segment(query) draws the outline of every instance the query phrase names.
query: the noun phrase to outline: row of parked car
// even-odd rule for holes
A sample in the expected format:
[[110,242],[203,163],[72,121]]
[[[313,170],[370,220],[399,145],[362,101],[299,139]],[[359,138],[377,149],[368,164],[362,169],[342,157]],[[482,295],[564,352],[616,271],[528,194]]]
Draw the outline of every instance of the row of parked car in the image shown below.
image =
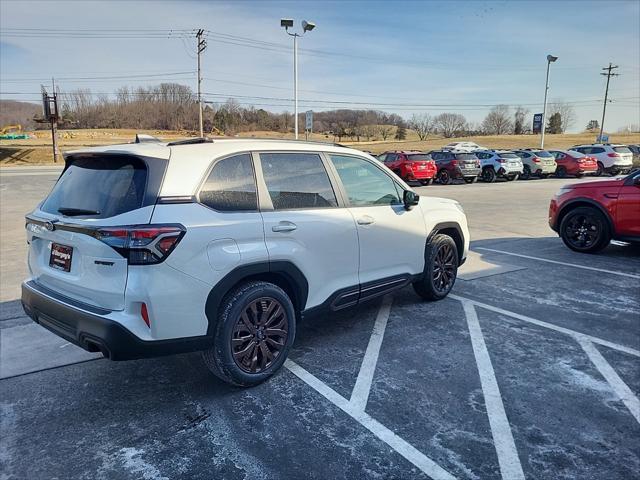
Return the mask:
[[406,182],[418,182],[426,186],[434,181],[441,184],[449,184],[456,180],[462,180],[466,183],[473,183],[479,179],[486,182],[495,182],[499,177],[510,181],[535,177],[546,178],[551,175],[559,177],[592,175],[599,176],[606,174],[616,175],[629,173],[633,167],[634,152],[638,152],[640,146],[603,143],[584,145],[577,145],[567,150],[525,148],[516,150],[496,149],[488,149],[471,142],[456,142],[447,145],[441,149],[428,152],[416,151],[387,151],[376,157]]

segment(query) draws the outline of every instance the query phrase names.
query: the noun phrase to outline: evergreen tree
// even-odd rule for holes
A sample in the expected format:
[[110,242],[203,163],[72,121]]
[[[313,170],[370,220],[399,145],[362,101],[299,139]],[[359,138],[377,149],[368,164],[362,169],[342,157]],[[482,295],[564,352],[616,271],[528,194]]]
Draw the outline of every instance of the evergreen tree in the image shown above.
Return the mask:
[[554,134],[558,134],[562,133],[562,119],[560,113],[555,113],[550,116],[546,130],[546,133]]
[[406,138],[406,127],[403,125],[405,124],[400,124],[397,128],[395,139],[400,140],[405,140]]

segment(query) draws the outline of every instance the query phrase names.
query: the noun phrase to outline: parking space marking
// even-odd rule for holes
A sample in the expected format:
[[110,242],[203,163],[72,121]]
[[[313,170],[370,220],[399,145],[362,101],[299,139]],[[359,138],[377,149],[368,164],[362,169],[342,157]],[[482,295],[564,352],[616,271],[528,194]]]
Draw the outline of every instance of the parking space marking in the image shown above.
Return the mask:
[[388,445],[399,454],[414,465],[424,473],[435,480],[454,480],[455,477],[399,436],[363,411],[357,408],[349,401],[302,367],[288,358],[283,365],[304,382],[363,426],[379,439]]
[[633,393],[626,383],[624,382],[613,368],[596,348],[593,343],[583,338],[576,339],[589,358],[612,388],[634,417],[639,424],[640,422],[640,400]]
[[353,408],[360,411],[364,411],[367,403],[384,335],[393,299],[389,294],[383,298],[382,304],[378,312],[371,336],[366,350],[356,382],[350,398],[350,403]]
[[474,250],[481,250],[493,252],[508,255],[529,259],[572,267],[615,275],[638,279],[640,279],[640,275],[628,273],[612,271],[610,270],[593,267],[558,261],[554,260],[531,256],[484,247],[474,247]]
[[495,374],[482,332],[474,305],[469,301],[461,301],[463,306],[467,322],[482,389],[485,401],[485,405],[500,468],[502,479],[520,480],[525,478],[509,422],[506,413]]
[[513,312],[465,297],[458,296],[450,293],[449,298],[455,299],[461,302],[467,301],[482,308],[530,323],[566,334],[578,340],[583,339],[632,355],[640,357],[640,351],[633,348],[618,344],[589,335],[543,321],[535,319],[531,317]]

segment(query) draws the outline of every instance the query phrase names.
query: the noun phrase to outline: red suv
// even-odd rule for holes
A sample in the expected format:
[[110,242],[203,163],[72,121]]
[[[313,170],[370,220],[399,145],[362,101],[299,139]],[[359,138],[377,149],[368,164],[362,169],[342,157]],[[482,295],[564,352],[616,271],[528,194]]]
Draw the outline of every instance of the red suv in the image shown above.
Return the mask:
[[580,152],[572,150],[548,150],[555,158],[557,166],[555,173],[556,177],[564,177],[568,175],[574,175],[579,178],[586,174],[590,174],[595,175],[598,170],[597,160],[593,157],[588,156]]
[[418,181],[423,185],[429,185],[432,181],[436,174],[436,168],[435,163],[428,154],[418,151],[388,151],[376,157],[381,161],[390,169],[405,181]]
[[640,169],[623,178],[572,184],[562,187],[551,201],[549,209],[549,226],[557,232],[567,246],[572,250],[589,253],[597,252],[607,246],[611,239],[633,242],[640,242]]

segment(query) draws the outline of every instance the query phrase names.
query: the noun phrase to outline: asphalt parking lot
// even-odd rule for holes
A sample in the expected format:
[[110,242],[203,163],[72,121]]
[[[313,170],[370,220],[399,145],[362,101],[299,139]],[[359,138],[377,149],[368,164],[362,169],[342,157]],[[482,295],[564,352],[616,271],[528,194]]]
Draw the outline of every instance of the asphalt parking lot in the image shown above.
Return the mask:
[[561,184],[583,180],[550,179],[506,183],[417,187],[420,195],[452,197],[461,202],[468,215],[472,237],[471,254],[450,297],[438,303],[422,303],[409,287],[356,310],[343,311],[302,323],[287,367],[269,382],[249,390],[231,388],[210,376],[197,354],[128,362],[111,362],[86,353],[41,329],[26,318],[19,307],[19,282],[26,274],[23,217],[47,192],[57,177],[49,171],[1,170],[0,175],[1,238],[0,385],[0,478],[209,479],[339,478],[408,479],[638,479],[640,459],[640,247],[614,244],[596,256],[571,253],[546,225],[548,201]]

